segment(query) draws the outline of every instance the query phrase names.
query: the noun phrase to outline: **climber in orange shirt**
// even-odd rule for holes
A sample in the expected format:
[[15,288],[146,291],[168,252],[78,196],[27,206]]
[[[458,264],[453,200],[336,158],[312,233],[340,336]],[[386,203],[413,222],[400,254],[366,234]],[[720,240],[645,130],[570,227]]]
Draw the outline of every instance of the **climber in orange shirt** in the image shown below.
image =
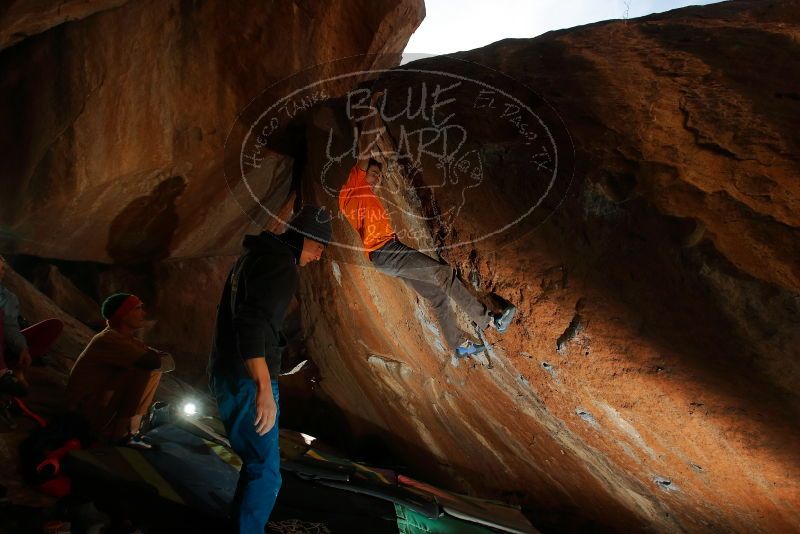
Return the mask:
[[[509,304],[502,312],[495,314],[470,292],[450,265],[436,260],[400,242],[382,202],[375,193],[374,188],[380,184],[382,173],[382,164],[372,157],[371,147],[375,146],[374,132],[380,120],[379,114],[375,113],[364,121],[358,140],[359,155],[356,165],[351,169],[348,179],[339,192],[339,208],[360,237],[367,257],[379,271],[402,280],[430,303],[442,328],[444,337],[456,357],[470,356],[485,350],[485,346],[475,341],[460,329],[450,299],[456,302],[479,328],[493,327],[501,333],[505,332],[513,319],[516,308]],[[378,92],[372,96],[373,109],[376,100],[382,93]]]
[[339,206],[350,224],[357,232],[362,242],[367,255],[381,248],[393,240],[397,240],[397,236],[392,227],[391,222],[380,200],[372,190],[372,186],[380,181],[381,169],[380,163],[372,159],[363,162],[359,161],[351,170],[347,181],[340,191],[339,196]]

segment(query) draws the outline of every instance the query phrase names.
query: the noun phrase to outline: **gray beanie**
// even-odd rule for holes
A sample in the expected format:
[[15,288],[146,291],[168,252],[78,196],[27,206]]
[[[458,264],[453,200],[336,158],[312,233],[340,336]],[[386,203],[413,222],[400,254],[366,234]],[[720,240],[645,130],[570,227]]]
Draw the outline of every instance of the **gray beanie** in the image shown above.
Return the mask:
[[294,229],[302,235],[327,246],[330,242],[332,234],[331,213],[324,207],[320,207],[309,205],[303,205],[299,212],[293,217],[289,223],[290,227]]

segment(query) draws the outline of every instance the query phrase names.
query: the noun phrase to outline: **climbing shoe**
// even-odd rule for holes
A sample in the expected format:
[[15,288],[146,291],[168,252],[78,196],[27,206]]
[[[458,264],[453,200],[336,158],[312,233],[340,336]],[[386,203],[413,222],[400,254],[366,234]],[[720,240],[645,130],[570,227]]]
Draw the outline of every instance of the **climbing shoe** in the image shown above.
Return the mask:
[[144,418],[140,427],[140,432],[145,434],[151,430],[166,423],[171,422],[170,406],[167,402],[161,401],[156,401],[149,407],[148,412]]
[[28,393],[28,389],[10,370],[4,372],[0,378],[0,393],[9,395],[15,397],[25,397]]
[[158,448],[156,444],[153,443],[140,433],[138,433],[128,435],[117,442],[117,445],[139,450],[153,450]]
[[510,305],[499,314],[493,315],[492,318],[491,325],[501,334],[506,332],[514,317],[516,309],[513,305]]
[[486,349],[485,345],[473,342],[472,340],[468,340],[459,345],[455,350],[455,356],[458,358],[462,358],[469,357],[474,355],[485,351]]

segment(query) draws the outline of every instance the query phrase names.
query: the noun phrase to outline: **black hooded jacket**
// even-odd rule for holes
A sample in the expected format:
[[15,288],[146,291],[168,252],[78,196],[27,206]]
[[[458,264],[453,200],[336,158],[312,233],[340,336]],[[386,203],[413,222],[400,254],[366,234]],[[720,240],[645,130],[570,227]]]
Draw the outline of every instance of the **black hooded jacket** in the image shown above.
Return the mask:
[[[281,354],[287,343],[281,331],[287,308],[298,286],[298,270],[297,263],[303,242],[290,234],[277,235],[264,231],[260,235],[246,235],[243,244],[246,250],[233,267],[227,279],[217,311],[214,339],[208,369],[210,373],[231,370],[239,361],[257,357],[266,357],[271,379],[277,379],[281,365]],[[231,284],[237,268],[241,268],[234,303],[231,299]]]

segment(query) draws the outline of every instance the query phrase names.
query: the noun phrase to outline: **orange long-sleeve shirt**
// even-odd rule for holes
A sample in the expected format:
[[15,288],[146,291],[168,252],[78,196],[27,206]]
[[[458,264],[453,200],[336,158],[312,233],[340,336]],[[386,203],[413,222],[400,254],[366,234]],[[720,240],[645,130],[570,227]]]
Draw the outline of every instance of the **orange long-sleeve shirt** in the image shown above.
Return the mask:
[[366,171],[354,166],[351,170],[347,181],[342,187],[339,193],[339,207],[352,227],[356,230],[360,237],[367,255],[371,252],[380,248],[392,240],[397,238],[388,215],[380,199],[376,196],[371,187],[366,181]]

